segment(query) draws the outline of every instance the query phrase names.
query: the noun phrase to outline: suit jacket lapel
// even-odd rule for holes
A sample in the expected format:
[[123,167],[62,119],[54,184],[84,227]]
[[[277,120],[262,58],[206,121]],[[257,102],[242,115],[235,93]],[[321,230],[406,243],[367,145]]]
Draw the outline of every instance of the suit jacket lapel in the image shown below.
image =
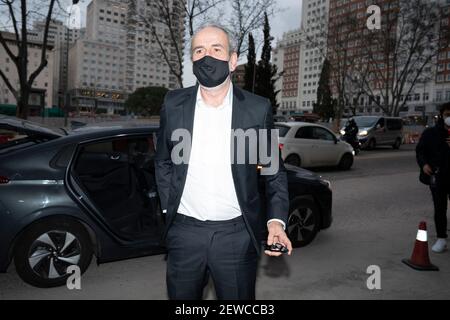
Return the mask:
[[234,85],[233,86],[233,92],[232,113],[232,120],[231,129],[235,129],[240,128],[242,127],[243,109],[243,102],[244,98],[242,93],[238,87]]
[[190,133],[192,139],[193,135],[193,128],[195,112],[196,101],[198,89],[198,83],[195,87],[194,85],[191,95],[184,101],[183,106],[183,128],[187,129]]

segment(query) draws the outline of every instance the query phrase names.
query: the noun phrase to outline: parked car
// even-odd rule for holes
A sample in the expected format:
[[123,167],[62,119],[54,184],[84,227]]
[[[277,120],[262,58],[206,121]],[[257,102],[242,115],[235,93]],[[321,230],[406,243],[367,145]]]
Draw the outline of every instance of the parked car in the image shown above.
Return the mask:
[[273,118],[274,121],[277,122],[284,122],[288,121],[288,117],[283,115],[274,115]]
[[[164,216],[161,212],[155,182],[155,170],[154,163],[156,126],[140,126],[124,125],[84,127],[65,134],[51,131],[14,118],[0,117],[0,129],[21,132],[22,138],[14,141],[0,144],[0,272],[5,272],[13,260],[19,276],[27,283],[40,287],[51,287],[65,284],[67,266],[78,265],[83,273],[87,269],[94,254],[99,263],[147,255],[161,254],[166,251],[161,237],[165,226]],[[331,226],[332,193],[329,182],[308,171],[287,165],[290,200],[290,209],[287,230],[294,246],[304,246],[311,242],[319,231]],[[264,181],[261,179],[260,188],[264,192]]]
[[[378,146],[391,146],[395,149],[399,149],[403,141],[403,120],[398,117],[370,116],[356,116],[352,118],[355,119],[359,129],[358,138],[363,148],[374,149]],[[341,128],[341,134],[343,134],[343,129],[346,125],[346,121]]]
[[275,127],[279,130],[279,142],[283,160],[287,163],[295,166],[308,168],[311,167],[337,166],[341,169],[347,170],[352,167],[354,159],[354,151],[351,145],[337,138],[335,134],[330,130],[323,126],[315,124],[303,122],[290,122],[288,123],[275,123]]

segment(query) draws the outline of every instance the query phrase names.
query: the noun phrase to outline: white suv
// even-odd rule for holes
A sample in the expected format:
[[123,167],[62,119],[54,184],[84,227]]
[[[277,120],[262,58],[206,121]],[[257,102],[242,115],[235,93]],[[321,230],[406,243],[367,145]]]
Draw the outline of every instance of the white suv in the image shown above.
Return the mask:
[[299,122],[277,122],[274,129],[279,129],[279,144],[284,162],[292,165],[304,167],[314,167],[337,166],[341,169],[346,170],[350,169],[353,164],[354,156],[354,151],[351,145],[338,139],[334,133],[327,128],[313,123]]

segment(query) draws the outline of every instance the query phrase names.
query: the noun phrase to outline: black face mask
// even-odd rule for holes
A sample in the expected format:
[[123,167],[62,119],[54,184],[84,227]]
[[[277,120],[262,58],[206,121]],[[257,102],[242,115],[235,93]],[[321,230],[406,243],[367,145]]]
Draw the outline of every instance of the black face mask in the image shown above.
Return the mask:
[[193,72],[197,79],[201,85],[208,88],[212,88],[217,86],[223,83],[230,74],[228,61],[219,60],[210,56],[205,56],[203,58],[193,62]]

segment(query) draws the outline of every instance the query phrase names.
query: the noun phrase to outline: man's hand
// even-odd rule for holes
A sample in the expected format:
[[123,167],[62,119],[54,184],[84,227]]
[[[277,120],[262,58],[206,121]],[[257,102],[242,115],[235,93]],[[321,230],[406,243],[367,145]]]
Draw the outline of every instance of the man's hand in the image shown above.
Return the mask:
[[423,167],[423,171],[426,175],[431,176],[433,173],[433,171],[430,165],[426,164]]
[[[282,224],[276,221],[273,221],[269,223],[268,228],[268,232],[267,245],[271,245],[275,243],[280,243],[284,245],[289,250],[287,255],[291,255],[292,251],[292,245],[283,228]],[[265,254],[271,256],[279,256],[283,254],[280,252],[273,252],[266,250],[265,249]]]

